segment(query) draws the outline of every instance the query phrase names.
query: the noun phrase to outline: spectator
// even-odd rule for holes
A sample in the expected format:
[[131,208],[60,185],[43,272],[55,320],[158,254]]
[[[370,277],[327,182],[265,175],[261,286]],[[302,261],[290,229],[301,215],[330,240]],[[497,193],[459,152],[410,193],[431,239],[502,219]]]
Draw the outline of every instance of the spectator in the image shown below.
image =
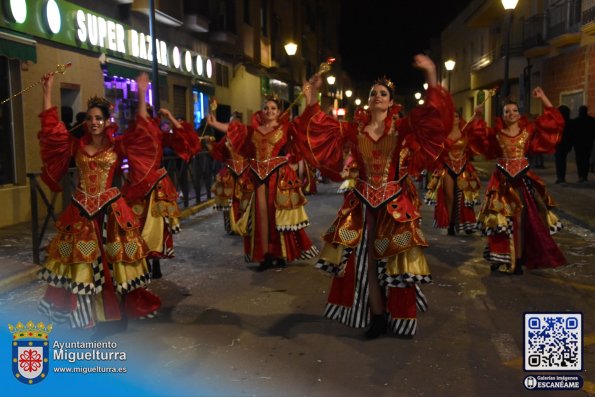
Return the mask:
[[567,160],[567,155],[572,149],[573,136],[572,138],[573,127],[571,125],[572,121],[570,119],[570,108],[564,105],[557,107],[564,118],[565,124],[561,140],[556,147],[555,156],[556,178],[555,184],[566,183],[565,176],[566,176]]
[[575,158],[577,167],[578,179],[578,183],[582,183],[587,182],[587,179],[590,165],[589,163],[595,130],[595,118],[588,115],[588,107],[583,105],[579,107],[579,116],[573,120],[572,126],[573,128],[573,144],[575,151]]

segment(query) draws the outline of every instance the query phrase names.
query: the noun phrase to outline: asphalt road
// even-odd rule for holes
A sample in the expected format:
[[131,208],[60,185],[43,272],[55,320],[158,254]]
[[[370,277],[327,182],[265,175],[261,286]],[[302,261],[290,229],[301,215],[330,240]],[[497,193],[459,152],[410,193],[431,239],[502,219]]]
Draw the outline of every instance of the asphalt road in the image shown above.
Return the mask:
[[[432,246],[426,252],[435,282],[423,289],[429,301],[429,310],[419,315],[418,333],[413,340],[403,340],[388,336],[371,341],[362,339],[364,329],[352,329],[322,317],[330,281],[329,277],[313,267],[314,260],[292,263],[285,269],[256,273],[243,260],[241,238],[225,234],[221,214],[209,209],[184,220],[182,233],[176,236],[176,258],[162,262],[164,278],[153,282],[150,289],[163,299],[163,306],[156,319],[130,321],[126,330],[106,327],[96,330],[73,331],[57,327],[52,338],[66,340],[113,341],[128,352],[128,371],[120,379],[143,383],[137,388],[139,395],[192,396],[473,396],[491,397],[535,395],[552,396],[584,396],[595,392],[594,356],[595,328],[595,273],[594,269],[595,238],[592,232],[580,226],[569,224],[556,238],[570,263],[562,269],[534,271],[521,276],[492,275],[481,255],[485,241],[477,235],[446,236],[444,231],[431,229],[431,210],[424,206],[424,231]],[[523,385],[523,316],[525,312],[583,312],[584,342],[584,372],[573,372],[585,378],[584,391],[527,391]],[[0,296],[0,318],[10,319],[35,317],[35,307],[44,290],[44,286],[34,281]],[[308,210],[312,223],[308,234],[320,244],[320,236],[333,219],[341,201],[334,184],[320,185],[320,194],[309,197]],[[109,395],[99,387],[78,395]]]

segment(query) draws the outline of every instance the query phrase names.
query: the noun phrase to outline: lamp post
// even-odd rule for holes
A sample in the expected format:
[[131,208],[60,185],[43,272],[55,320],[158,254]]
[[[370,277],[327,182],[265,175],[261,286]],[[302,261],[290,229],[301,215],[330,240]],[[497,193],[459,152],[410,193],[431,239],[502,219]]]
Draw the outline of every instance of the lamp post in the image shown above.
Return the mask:
[[[288,56],[290,57],[289,62],[290,70],[289,93],[289,98],[290,104],[294,99],[294,74],[293,63],[291,58],[297,53],[298,45],[292,42],[289,42],[283,46]],[[292,114],[293,116],[293,109]]]
[[503,6],[507,14],[507,29],[504,46],[504,55],[505,59],[504,70],[504,77],[502,94],[505,99],[509,97],[510,93],[509,80],[509,61],[510,39],[510,31],[512,27],[513,13],[515,8],[518,3],[518,0],[501,0]]
[[454,68],[456,64],[456,63],[453,59],[449,59],[443,63],[447,71],[448,85],[448,90],[450,93],[451,89],[451,73]]

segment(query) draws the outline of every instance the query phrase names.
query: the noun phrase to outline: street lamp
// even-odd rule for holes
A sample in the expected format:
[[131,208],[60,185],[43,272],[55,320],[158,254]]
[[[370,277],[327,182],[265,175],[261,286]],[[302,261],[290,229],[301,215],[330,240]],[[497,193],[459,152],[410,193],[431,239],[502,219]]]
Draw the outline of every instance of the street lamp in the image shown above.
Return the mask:
[[362,105],[361,104],[361,100],[362,99],[356,98],[354,102],[356,106]]
[[450,92],[451,88],[451,74],[452,70],[454,70],[456,63],[453,59],[449,59],[443,63],[447,71],[448,79],[448,89]]
[[351,97],[353,93],[351,89],[350,91],[349,89],[345,91],[345,95],[348,99],[349,98]]
[[334,85],[336,80],[336,77],[332,75],[330,75],[327,77],[327,81],[329,85]]
[[292,56],[293,56],[296,54],[298,47],[298,45],[292,42],[290,42],[284,45],[285,52],[286,50],[287,55]]
[[415,99],[418,100],[422,97],[422,94],[420,92],[416,92],[414,95]]
[[504,71],[503,91],[502,92],[504,98],[508,98],[510,93],[509,82],[509,60],[510,38],[510,31],[512,27],[513,12],[519,0],[501,0],[503,6],[508,15],[507,17],[508,23],[505,40],[504,51],[505,60]]

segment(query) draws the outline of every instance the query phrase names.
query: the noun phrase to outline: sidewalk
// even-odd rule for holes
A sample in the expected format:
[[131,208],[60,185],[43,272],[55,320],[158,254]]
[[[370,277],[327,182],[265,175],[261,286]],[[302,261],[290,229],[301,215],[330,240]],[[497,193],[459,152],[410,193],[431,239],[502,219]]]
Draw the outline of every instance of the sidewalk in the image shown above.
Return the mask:
[[[39,268],[33,261],[31,224],[28,222],[1,228],[0,229],[0,294],[7,292],[35,279],[36,273]],[[211,199],[191,207],[182,210],[181,219],[185,219],[194,214],[212,206],[215,199]],[[48,244],[48,235],[54,234],[53,221],[49,222],[42,245]]]

